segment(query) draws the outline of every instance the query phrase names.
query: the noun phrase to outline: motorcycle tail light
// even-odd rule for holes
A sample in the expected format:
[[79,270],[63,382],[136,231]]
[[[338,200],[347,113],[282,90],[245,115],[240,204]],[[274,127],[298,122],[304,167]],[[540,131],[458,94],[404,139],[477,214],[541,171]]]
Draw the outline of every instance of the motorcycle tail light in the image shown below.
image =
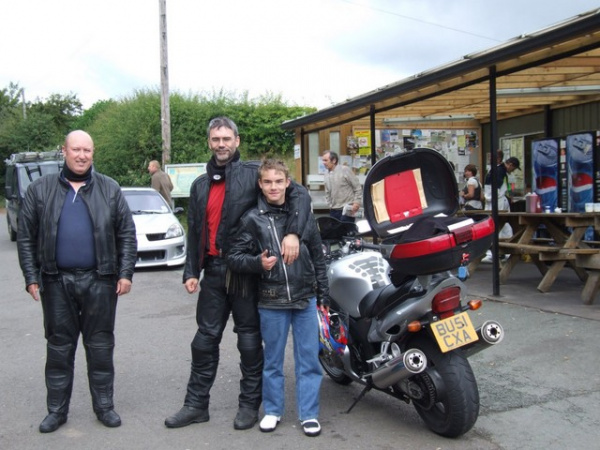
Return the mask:
[[454,310],[460,306],[460,287],[449,287],[439,292],[434,298],[432,304],[432,308],[433,312],[439,315],[442,319],[454,315]]

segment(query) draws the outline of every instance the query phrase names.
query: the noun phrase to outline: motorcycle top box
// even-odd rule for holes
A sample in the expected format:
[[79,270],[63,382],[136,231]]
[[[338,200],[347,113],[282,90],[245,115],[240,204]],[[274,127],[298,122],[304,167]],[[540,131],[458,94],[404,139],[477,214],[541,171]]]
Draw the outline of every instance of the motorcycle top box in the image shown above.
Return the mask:
[[397,272],[408,275],[426,275],[454,269],[483,254],[491,245],[494,232],[493,218],[484,215],[476,217],[454,217],[459,208],[457,182],[450,164],[440,153],[428,148],[418,148],[411,151],[386,157],[377,162],[367,174],[364,185],[364,203],[365,217],[374,233],[380,238],[388,260],[392,268]]

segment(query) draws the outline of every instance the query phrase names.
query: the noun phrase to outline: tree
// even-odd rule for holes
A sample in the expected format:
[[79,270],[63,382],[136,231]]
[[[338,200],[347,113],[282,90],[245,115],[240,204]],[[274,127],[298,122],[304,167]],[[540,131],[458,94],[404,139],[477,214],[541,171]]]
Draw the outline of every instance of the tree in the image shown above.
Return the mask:
[[[278,96],[268,95],[255,100],[249,100],[246,93],[240,96],[221,91],[206,95],[186,95],[172,93],[170,97],[171,115],[171,164],[208,162],[211,154],[206,141],[206,131],[209,120],[220,115],[226,115],[232,118],[239,126],[242,143],[239,150],[245,159],[259,159],[264,156],[289,156],[293,154],[294,134],[283,130],[280,126],[283,121],[314,111],[315,108],[288,106]],[[160,93],[156,90],[140,90],[130,97],[119,101],[104,103],[98,106],[94,117],[85,128],[93,136],[96,150],[95,165],[99,171],[107,174],[125,186],[148,185],[150,180],[147,167],[149,160],[162,160],[162,140],[160,116]],[[87,110],[80,119],[87,122],[89,117]]]

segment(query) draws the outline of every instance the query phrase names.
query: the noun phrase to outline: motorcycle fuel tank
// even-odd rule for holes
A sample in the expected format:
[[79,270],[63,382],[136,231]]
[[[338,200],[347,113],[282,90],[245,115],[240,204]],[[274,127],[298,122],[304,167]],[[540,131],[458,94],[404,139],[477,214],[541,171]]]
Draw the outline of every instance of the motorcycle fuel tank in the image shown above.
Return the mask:
[[390,264],[377,252],[366,251],[352,254],[331,263],[328,269],[329,289],[330,297],[338,303],[343,311],[347,311],[349,315],[356,318],[360,317],[359,306],[360,301],[372,290],[383,287],[391,283],[389,276]]

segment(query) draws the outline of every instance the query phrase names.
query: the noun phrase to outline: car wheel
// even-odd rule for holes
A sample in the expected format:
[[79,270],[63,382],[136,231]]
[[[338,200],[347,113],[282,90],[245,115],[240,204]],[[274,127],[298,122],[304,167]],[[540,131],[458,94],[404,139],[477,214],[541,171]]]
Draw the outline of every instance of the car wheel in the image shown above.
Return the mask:
[[14,242],[17,240],[17,233],[15,229],[14,231],[11,225],[10,220],[7,213],[7,219],[8,233],[11,241]]

